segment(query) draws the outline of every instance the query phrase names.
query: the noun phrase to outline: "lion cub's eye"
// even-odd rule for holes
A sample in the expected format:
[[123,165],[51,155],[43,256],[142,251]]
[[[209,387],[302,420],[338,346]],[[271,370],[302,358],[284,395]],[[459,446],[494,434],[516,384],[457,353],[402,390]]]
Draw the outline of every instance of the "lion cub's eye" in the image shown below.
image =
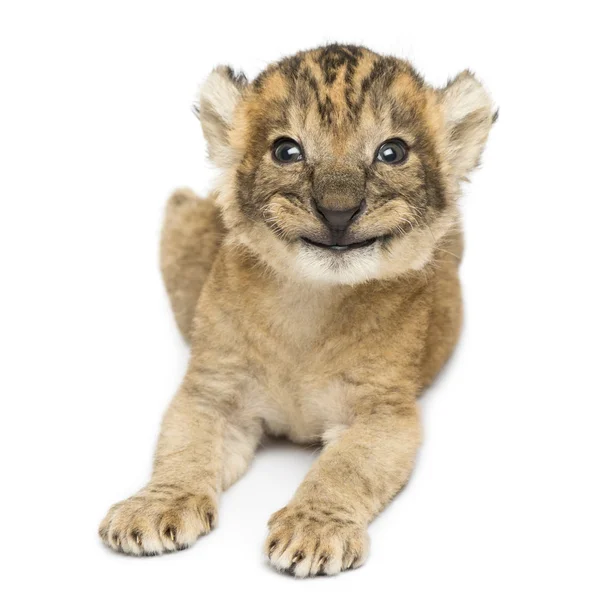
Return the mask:
[[404,141],[397,139],[393,139],[385,142],[379,147],[377,154],[376,159],[387,164],[399,164],[404,162],[408,156],[408,149]]
[[294,140],[287,138],[282,138],[275,141],[273,148],[273,157],[278,162],[286,164],[297,162],[303,159],[302,151],[300,145]]

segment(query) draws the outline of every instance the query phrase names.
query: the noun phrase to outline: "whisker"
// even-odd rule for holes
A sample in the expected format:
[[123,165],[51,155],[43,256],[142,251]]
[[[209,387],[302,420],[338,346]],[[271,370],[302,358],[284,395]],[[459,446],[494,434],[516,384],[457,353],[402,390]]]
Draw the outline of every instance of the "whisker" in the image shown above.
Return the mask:
[[448,251],[437,245],[438,241],[435,237],[431,229],[427,223],[424,224],[427,228],[434,242],[436,249],[442,252],[452,256],[458,260],[460,260],[460,257],[449,251]]

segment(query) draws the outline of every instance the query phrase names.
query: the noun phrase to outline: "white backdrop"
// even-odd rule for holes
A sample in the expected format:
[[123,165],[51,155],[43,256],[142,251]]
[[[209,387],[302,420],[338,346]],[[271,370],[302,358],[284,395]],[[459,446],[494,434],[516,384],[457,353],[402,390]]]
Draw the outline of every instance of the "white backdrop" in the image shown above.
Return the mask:
[[[2,2],[0,12],[0,301],[1,585],[5,596],[239,595],[243,593],[421,597],[600,596],[599,384],[598,245],[595,233],[599,221],[597,33],[590,2],[540,2],[282,2],[102,2]],[[176,331],[158,271],[158,237],[164,203],[173,187],[186,185],[205,193],[211,178],[200,128],[189,109],[196,86],[217,63],[228,63],[252,76],[275,58],[329,41],[354,42],[410,59],[437,86],[467,66],[483,79],[501,110],[483,161],[464,197],[467,250],[462,272],[466,299],[466,325],[460,348],[441,378],[422,400],[426,440],[411,484],[371,526],[372,554],[364,568],[337,577],[298,581],[271,571],[260,554],[268,516],[287,502],[316,454],[285,443],[269,444],[260,451],[248,474],[223,497],[220,528],[187,551],[145,560],[113,554],[102,546],[95,531],[107,508],[146,483],[161,415],[182,377],[188,352]]]

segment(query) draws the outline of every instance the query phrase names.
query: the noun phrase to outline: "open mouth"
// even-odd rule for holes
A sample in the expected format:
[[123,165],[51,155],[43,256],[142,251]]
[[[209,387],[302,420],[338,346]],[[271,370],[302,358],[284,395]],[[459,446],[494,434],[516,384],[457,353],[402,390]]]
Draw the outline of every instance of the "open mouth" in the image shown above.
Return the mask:
[[331,244],[326,244],[314,241],[306,237],[301,237],[301,240],[308,244],[324,249],[341,252],[366,247],[371,245],[377,241],[378,237],[371,238],[366,240],[355,243],[345,245]]

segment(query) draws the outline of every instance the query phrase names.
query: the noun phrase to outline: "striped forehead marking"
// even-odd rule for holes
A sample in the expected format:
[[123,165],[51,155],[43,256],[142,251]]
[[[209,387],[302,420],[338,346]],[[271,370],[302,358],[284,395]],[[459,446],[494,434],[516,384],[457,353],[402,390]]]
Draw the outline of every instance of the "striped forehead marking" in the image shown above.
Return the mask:
[[421,79],[408,63],[392,57],[379,56],[362,47],[340,45],[336,44],[288,57],[264,71],[254,82],[254,89],[259,92],[267,79],[278,73],[285,79],[290,93],[307,109],[311,99],[316,103],[319,114],[323,123],[329,125],[341,124],[345,117],[352,122],[359,119],[369,93],[376,84],[379,92],[383,92],[391,86],[399,73],[407,73],[419,87],[423,84]]

